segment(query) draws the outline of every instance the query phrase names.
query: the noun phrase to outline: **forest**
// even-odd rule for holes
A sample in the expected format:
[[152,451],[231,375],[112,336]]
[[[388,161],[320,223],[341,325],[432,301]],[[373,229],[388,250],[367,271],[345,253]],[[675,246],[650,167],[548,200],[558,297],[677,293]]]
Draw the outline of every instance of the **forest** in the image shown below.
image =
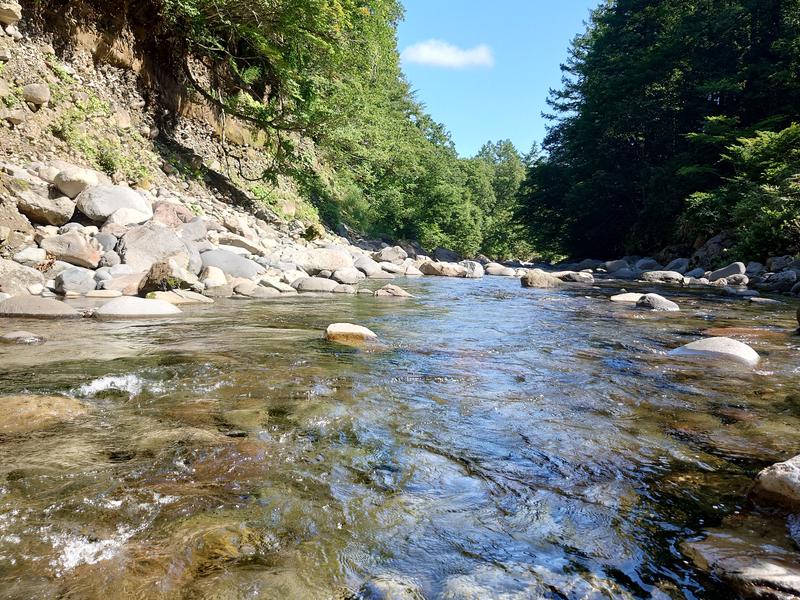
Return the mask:
[[550,92],[551,126],[543,145],[544,152],[530,168],[520,194],[521,214],[534,247],[544,254],[603,256],[671,250],[672,255],[686,254],[713,235],[725,230],[736,240],[735,255],[744,260],[800,252],[800,4],[796,0],[615,0],[595,9],[588,30],[573,41],[561,88]]
[[475,158],[459,157],[445,127],[428,115],[403,76],[395,30],[404,13],[398,0],[295,0],[162,0],[165,21],[191,53],[227,65],[225,107],[271,135],[275,173],[289,174],[299,182],[329,225],[345,224],[368,235],[419,240],[427,248],[442,246],[473,256],[480,252],[495,258],[609,257],[625,253],[686,252],[722,230],[737,239],[736,252],[749,258],[800,251],[800,0],[611,0],[593,10],[585,31],[572,41],[560,89],[550,90],[549,130],[542,147],[523,155],[508,141],[487,143]]

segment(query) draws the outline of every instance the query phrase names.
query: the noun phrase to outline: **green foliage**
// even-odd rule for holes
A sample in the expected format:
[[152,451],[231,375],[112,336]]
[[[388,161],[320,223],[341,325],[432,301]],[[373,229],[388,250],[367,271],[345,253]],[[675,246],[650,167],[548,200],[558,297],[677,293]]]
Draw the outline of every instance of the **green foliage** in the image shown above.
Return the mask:
[[[743,233],[741,251],[788,249],[792,230],[787,179],[770,175],[786,166],[792,170],[791,161],[777,154],[773,165],[764,165],[741,153],[766,150],[778,141],[767,142],[762,136],[783,130],[800,116],[800,0],[731,0],[724,2],[687,2],[680,0],[612,0],[595,10],[587,32],[575,39],[564,69],[564,86],[550,95],[554,123],[545,140],[546,156],[531,163],[523,188],[522,215],[539,250],[589,256],[653,251],[672,243],[690,247],[698,236],[711,235],[731,226]],[[785,224],[769,242],[769,229],[780,221]],[[744,228],[743,219],[755,219],[749,234]]]
[[[319,217],[333,225],[343,222],[368,234],[417,239],[429,250],[441,245],[471,256],[482,250],[502,258],[527,247],[516,240],[520,229],[514,226],[517,187],[524,173],[520,156],[508,141],[491,147],[479,161],[459,158],[446,130],[428,116],[413,95],[401,72],[395,27],[403,12],[399,0],[292,0],[162,0],[164,20],[193,53],[216,65],[214,89],[193,82],[202,96],[265,132],[274,167],[265,174],[262,192],[276,188],[279,174],[291,176],[315,210],[301,203],[299,216]],[[276,205],[275,196],[263,192],[263,202]],[[300,140],[313,140],[314,153]]]
[[93,132],[90,124],[93,119],[108,119],[113,115],[109,105],[93,95],[84,100],[76,102],[73,107],[66,111],[57,122],[53,124],[51,130],[54,135],[80,152],[97,168],[110,176],[120,173],[130,180],[141,181],[147,176],[148,157],[131,154],[130,148],[124,146],[117,137],[102,137]]

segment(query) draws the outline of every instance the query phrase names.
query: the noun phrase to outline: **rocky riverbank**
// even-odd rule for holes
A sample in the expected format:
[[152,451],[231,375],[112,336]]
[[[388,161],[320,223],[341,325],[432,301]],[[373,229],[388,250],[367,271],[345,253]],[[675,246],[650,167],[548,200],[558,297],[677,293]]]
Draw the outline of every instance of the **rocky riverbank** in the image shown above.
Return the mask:
[[[678,290],[701,290],[748,302],[779,302],[762,294],[800,295],[800,258],[771,256],[765,263],[724,262],[724,235],[711,240],[690,257],[661,262],[651,257],[628,257],[610,261],[590,260],[554,265],[493,262],[484,257],[466,261],[441,247],[428,253],[414,243],[365,240],[344,229],[334,233],[297,208],[296,190],[284,189],[279,202],[262,202],[256,189],[246,187],[228,164],[232,141],[213,132],[208,123],[183,114],[172,114],[171,145],[164,143],[163,108],[138,87],[129,69],[94,63],[92,55],[78,51],[66,61],[47,38],[25,35],[19,27],[23,9],[15,2],[0,2],[0,65],[0,99],[4,104],[0,136],[0,326],[5,344],[38,344],[47,341],[35,331],[13,330],[22,318],[81,319],[181,318],[184,311],[231,297],[262,302],[296,299],[304,295],[357,295],[369,298],[406,298],[410,295],[392,280],[410,277],[445,277],[469,280],[491,277],[517,278],[526,289],[588,288],[599,283],[617,288],[608,300],[641,311],[676,313],[683,307],[668,296]],[[733,516],[700,539],[686,541],[684,550],[700,567],[731,583],[743,595],[755,597],[800,598],[800,574],[795,565],[799,538],[796,514],[800,501],[800,457],[766,468],[753,482],[751,511],[781,515],[786,530],[763,530],[763,523],[750,514]],[[88,410],[80,401],[60,396],[29,394],[3,397],[7,417],[0,422],[0,435],[21,435],[80,418]],[[754,369],[762,359],[754,348],[732,337],[717,335],[680,345],[668,353],[669,360],[712,360],[723,368]],[[366,584],[365,597],[423,597],[412,583],[387,579]],[[328,341],[348,343],[376,342],[375,333],[357,325],[334,323],[326,331]],[[256,171],[262,160],[247,134],[240,137],[237,152]],[[633,283],[651,289],[632,293],[623,288]],[[185,148],[181,155],[171,155],[178,140]]]

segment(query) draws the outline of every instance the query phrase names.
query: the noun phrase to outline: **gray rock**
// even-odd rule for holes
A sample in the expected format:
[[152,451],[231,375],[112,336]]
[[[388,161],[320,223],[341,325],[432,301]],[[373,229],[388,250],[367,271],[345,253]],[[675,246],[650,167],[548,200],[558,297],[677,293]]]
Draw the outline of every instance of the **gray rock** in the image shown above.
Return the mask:
[[746,264],[745,274],[751,277],[756,275],[760,275],[766,271],[765,266],[761,263],[753,261]]
[[664,271],[672,271],[677,272],[683,274],[688,270],[690,262],[688,258],[679,258],[672,261],[665,267]]
[[749,283],[749,279],[747,275],[743,274],[733,274],[729,275],[725,278],[727,285],[734,286],[745,286]]
[[90,187],[96,186],[100,184],[100,178],[97,172],[92,170],[72,166],[58,172],[53,179],[53,183],[59,191],[70,199],[74,199],[82,192]]
[[436,261],[447,263],[449,262],[456,263],[460,262],[463,258],[460,254],[454,251],[441,247],[437,247],[432,253],[431,257]]
[[800,512],[800,454],[786,461],[774,464],[761,471],[758,475],[751,493],[752,497],[762,504],[769,505],[774,505],[793,512]]
[[478,279],[483,278],[485,273],[484,268],[479,262],[473,261],[465,260],[467,261],[461,261],[459,264],[466,269],[465,278],[472,279]]
[[744,364],[751,367],[757,365],[760,360],[758,353],[746,344],[726,337],[710,337],[676,348],[668,353],[673,356],[684,357],[695,357],[727,360]]
[[38,106],[46,104],[50,101],[51,93],[49,86],[42,83],[33,83],[22,87],[22,96],[24,101]]
[[75,309],[64,303],[56,300],[34,296],[24,296],[20,295],[4,300],[0,304],[0,317],[27,318],[40,318],[44,319],[57,318],[80,318],[81,316]]
[[76,231],[71,231],[67,233],[46,238],[39,243],[41,247],[57,259],[78,266],[90,268],[96,268],[99,264],[102,255],[99,243]]
[[531,288],[556,288],[566,285],[560,279],[540,269],[531,269],[521,279],[521,283],[522,287]]
[[326,329],[325,338],[326,340],[344,344],[360,344],[368,342],[374,342],[378,340],[378,336],[374,332],[367,328],[362,326],[349,323],[332,323]]
[[296,280],[292,285],[298,292],[332,292],[341,284],[331,279],[327,279],[316,277],[307,277]]
[[100,232],[94,236],[105,252],[116,250],[115,249],[118,242],[118,238],[112,234]]
[[618,303],[631,303],[635,304],[645,295],[640,293],[622,293],[610,297],[610,301]]
[[733,275],[744,275],[746,271],[746,266],[741,262],[735,262],[725,267],[712,272],[708,276],[709,281],[713,282],[720,279],[726,278]]
[[130,265],[138,271],[147,271],[155,263],[166,258],[179,254],[183,254],[189,257],[189,268],[194,272],[200,272],[200,258],[171,230],[155,223],[149,223],[144,225],[131,228],[122,236],[117,246],[117,252],[124,263]]
[[761,283],[754,284],[758,290],[770,292],[785,292],[790,291],[797,281],[797,272],[790,270],[780,272],[767,274]]
[[37,285],[43,285],[45,281],[43,274],[36,270],[13,261],[0,258],[0,292],[7,293],[12,296],[16,296],[21,294],[28,295],[28,286]]
[[119,255],[114,251],[108,251],[104,252],[101,258],[100,265],[104,267],[112,267],[121,264],[121,259]]
[[389,273],[400,275],[404,274],[406,267],[402,264],[396,264],[389,262],[384,261],[379,263],[382,270]]
[[249,279],[255,279],[266,270],[257,263],[227,250],[211,250],[200,255],[204,267],[212,266],[218,268],[231,277],[243,277]]
[[516,273],[513,268],[507,267],[503,265],[496,263],[488,263],[484,268],[485,274],[491,276],[514,277]]
[[373,277],[383,272],[383,270],[377,262],[371,258],[365,255],[363,255],[356,258],[354,262],[354,266],[368,277]]
[[679,306],[675,303],[657,294],[646,294],[637,302],[636,306],[640,308],[644,308],[655,311],[675,312],[680,310]]
[[603,263],[603,268],[610,274],[614,274],[619,271],[624,269],[626,270],[630,270],[630,266],[628,262],[624,260],[615,260]]
[[76,198],[77,208],[84,214],[95,222],[104,222],[118,210],[126,208],[152,216],[152,208],[145,198],[135,191],[127,187],[108,185],[99,185],[87,189],[79,194]]
[[700,268],[696,268],[685,273],[684,272],[684,277],[696,279],[703,278],[705,274],[704,269]]
[[402,263],[408,256],[407,252],[400,246],[382,248],[380,251],[373,254],[374,260],[378,262],[388,262],[396,264]]
[[619,279],[633,279],[637,276],[637,272],[632,269],[628,268],[623,268],[613,272],[613,277]]
[[685,278],[680,272],[674,271],[658,270],[656,271],[648,271],[640,275],[642,280],[653,283],[658,283],[681,284]]
[[94,290],[96,287],[95,273],[91,270],[78,267],[74,267],[58,274],[55,279],[55,290],[62,295],[71,292],[82,294]]
[[771,272],[779,272],[788,267],[794,262],[795,258],[789,254],[785,256],[775,257],[769,257],[766,262],[767,270]]
[[592,284],[594,283],[594,276],[590,273],[571,271],[565,271],[563,272],[554,272],[552,275],[565,282]]
[[38,194],[31,190],[17,193],[17,207],[20,212],[29,218],[32,222],[42,224],[60,226],[65,224],[72,218],[75,211],[75,202],[67,197],[63,196],[52,198],[45,194]]
[[262,299],[276,298],[281,296],[281,292],[271,287],[259,285],[254,282],[248,281],[248,282],[237,285],[234,290],[238,294],[251,298]]
[[348,267],[350,268],[339,269],[332,274],[332,279],[339,282],[339,283],[353,285],[363,280],[367,276],[355,267]]
[[339,248],[315,248],[296,253],[295,261],[297,265],[309,274],[314,275],[324,270],[334,272],[340,269],[349,268],[354,266],[354,262],[351,256],[346,250]]
[[96,310],[94,314],[95,318],[101,319],[122,318],[138,318],[172,316],[181,313],[180,309],[168,302],[161,300],[139,298],[130,296],[126,296],[113,299]]
[[32,247],[28,247],[14,254],[13,260],[23,265],[30,267],[35,267],[45,261],[47,257],[46,255],[46,251],[33,245]]
[[654,259],[650,258],[643,258],[635,263],[635,268],[640,271],[658,271],[663,269],[663,266]]

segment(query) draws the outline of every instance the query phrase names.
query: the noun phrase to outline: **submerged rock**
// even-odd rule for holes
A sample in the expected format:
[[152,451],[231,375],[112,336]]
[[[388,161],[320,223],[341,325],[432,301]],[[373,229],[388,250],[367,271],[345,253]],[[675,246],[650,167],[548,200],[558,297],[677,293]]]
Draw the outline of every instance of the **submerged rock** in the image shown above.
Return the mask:
[[800,566],[797,561],[797,555],[786,532],[785,525],[752,517],[747,517],[734,522],[735,528],[709,530],[702,540],[685,543],[683,549],[699,568],[712,574],[730,584],[742,597],[778,600],[800,599]]
[[746,344],[727,337],[710,337],[684,345],[669,352],[670,356],[685,357],[693,357],[732,360],[750,366],[756,366],[760,360],[758,353]]
[[15,395],[15,396],[0,396],[0,412],[2,416],[0,420],[0,434],[17,434],[40,430],[70,419],[86,414],[86,409],[80,401],[69,397],[55,396]]
[[379,576],[365,583],[361,588],[359,592],[360,596],[364,600],[424,600],[424,597],[418,585],[412,581],[402,578],[390,576]]
[[45,341],[44,337],[35,334],[27,331],[12,331],[0,337],[0,342],[7,344],[39,344]]
[[388,284],[374,292],[374,296],[379,297],[401,297],[406,298],[413,297],[412,295],[403,289],[398,286],[390,284]]
[[325,336],[327,340],[339,343],[348,344],[357,344],[369,342],[374,342],[378,340],[378,336],[373,332],[367,328],[362,326],[348,323],[335,323],[328,326],[326,330]]

